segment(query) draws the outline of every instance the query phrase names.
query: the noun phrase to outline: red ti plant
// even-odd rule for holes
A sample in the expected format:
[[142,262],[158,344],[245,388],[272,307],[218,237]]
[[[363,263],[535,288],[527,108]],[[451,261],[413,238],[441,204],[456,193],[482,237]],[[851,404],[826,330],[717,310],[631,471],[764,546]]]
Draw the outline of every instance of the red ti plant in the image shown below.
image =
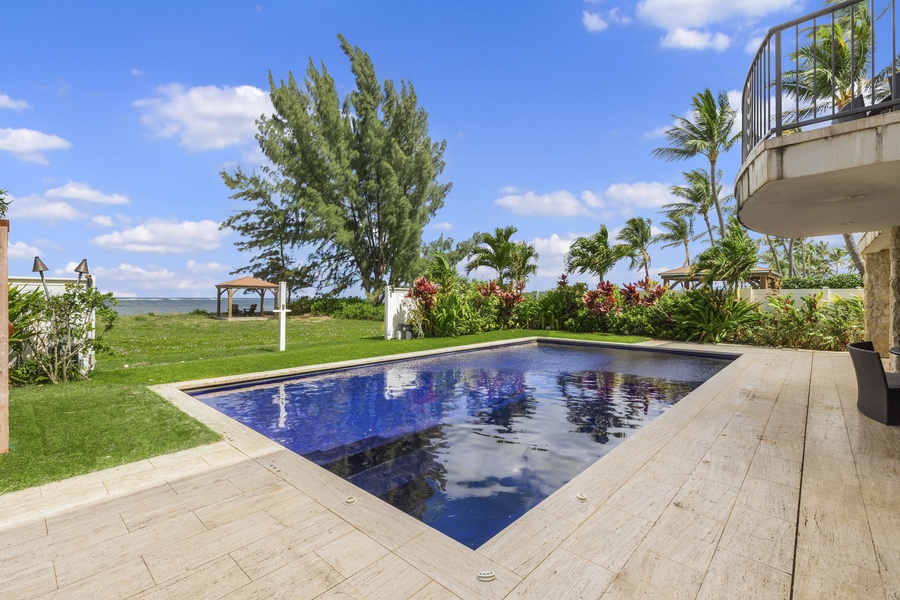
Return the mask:
[[413,288],[408,292],[408,297],[415,299],[423,311],[427,312],[434,308],[436,295],[438,290],[437,284],[430,282],[423,276],[415,280]]
[[496,294],[500,301],[501,307],[504,309],[508,309],[526,300],[522,293],[524,291],[525,283],[524,281],[517,281],[512,291],[501,290]]
[[614,285],[608,281],[598,283],[596,290],[590,290],[585,292],[582,297],[585,307],[597,316],[603,316],[611,312],[620,312],[621,308],[615,293],[616,289]]
[[557,282],[557,288],[566,288],[570,285],[569,284],[568,278],[566,273],[563,273],[560,277]]
[[659,285],[651,286],[649,278],[645,278],[639,281],[637,285],[643,289],[644,291],[642,303],[643,306],[652,306],[666,293],[667,288]]

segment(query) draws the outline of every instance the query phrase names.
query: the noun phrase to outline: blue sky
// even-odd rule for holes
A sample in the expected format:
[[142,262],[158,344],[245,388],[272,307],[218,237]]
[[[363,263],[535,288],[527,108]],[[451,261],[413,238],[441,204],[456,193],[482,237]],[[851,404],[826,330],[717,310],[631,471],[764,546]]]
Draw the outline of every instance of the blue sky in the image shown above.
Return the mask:
[[[454,183],[445,205],[425,231],[426,240],[444,234],[457,240],[510,224],[540,252],[539,275],[529,282],[529,289],[551,288],[563,269],[563,258],[571,240],[606,225],[614,236],[631,215],[663,220],[658,207],[670,201],[668,186],[682,183],[681,171],[708,166],[704,158],[669,164],[650,157],[674,115],[687,115],[692,95],[706,88],[730,93],[736,105],[752,56],[767,28],[820,7],[816,0],[656,0],[452,1],[243,1],[77,2],[35,0],[4,5],[4,59],[0,65],[0,184],[11,196],[10,274],[29,276],[34,255],[40,255],[55,276],[67,275],[86,257],[101,289],[123,296],[214,297],[214,284],[234,278],[230,272],[248,261],[233,247],[238,235],[217,227],[241,203],[230,199],[218,172],[240,165],[249,171],[263,162],[255,140],[254,118],[270,110],[267,77],[302,76],[310,58],[326,65],[343,97],[354,85],[336,34],[370,54],[379,79],[410,80],[429,116],[432,139],[447,139],[443,180]],[[683,250],[652,247],[652,273],[682,266]],[[740,163],[738,146],[720,161],[729,192]],[[624,260],[608,276],[619,283],[640,279]]]

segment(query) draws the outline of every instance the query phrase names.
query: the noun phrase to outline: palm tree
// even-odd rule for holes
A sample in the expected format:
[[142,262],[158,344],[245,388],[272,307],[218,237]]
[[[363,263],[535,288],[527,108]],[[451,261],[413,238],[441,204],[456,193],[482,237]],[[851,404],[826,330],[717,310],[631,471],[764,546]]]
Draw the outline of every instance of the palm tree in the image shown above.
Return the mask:
[[[812,118],[823,112],[838,110],[851,103],[854,96],[862,94],[872,84],[865,77],[869,70],[872,29],[867,4],[862,4],[854,6],[852,21],[849,9],[838,12],[832,26],[830,18],[825,24],[805,29],[808,43],[788,55],[796,63],[796,68],[785,69],[782,84],[783,91],[795,98],[798,110],[794,110],[797,119]],[[836,2],[825,0],[829,5]]]
[[602,282],[606,275],[623,256],[622,246],[609,246],[608,231],[606,225],[601,225],[599,231],[590,236],[576,238],[572,243],[566,256],[566,271],[580,274],[589,273],[595,275]]
[[537,274],[537,266],[536,262],[540,256],[533,245],[524,241],[514,243],[512,257],[508,271],[510,278],[510,282],[526,282],[529,275]]
[[[683,200],[662,206],[667,210],[670,218],[676,215],[682,216],[688,219],[692,219],[699,215],[703,218],[709,237],[711,246],[715,241],[713,230],[709,218],[709,212],[715,207],[710,191],[711,185],[708,173],[703,169],[697,169],[682,173],[689,186],[673,186],[669,188],[671,194]],[[722,174],[720,169],[716,178],[721,178]],[[721,185],[718,185],[717,193],[721,191]],[[722,199],[727,200],[730,195]]]
[[740,132],[732,132],[737,112],[730,106],[726,92],[720,92],[716,98],[708,88],[701,93],[694,95],[692,99],[692,118],[688,119],[674,115],[675,124],[666,131],[665,135],[670,145],[653,150],[653,156],[667,161],[684,160],[699,155],[705,156],[709,161],[709,184],[710,194],[718,216],[720,233],[725,232],[725,221],[718,194],[717,176],[718,172],[716,166],[720,152],[726,152],[731,149],[740,137]]
[[494,233],[477,233],[478,245],[473,249],[472,258],[466,266],[467,274],[479,267],[489,267],[498,273],[497,282],[501,287],[505,285],[507,281],[512,282],[526,279],[528,275],[536,273],[537,269],[535,262],[538,258],[538,254],[533,246],[525,242],[514,242],[510,239],[518,230],[513,226],[495,228]]
[[835,275],[839,274],[840,269],[846,266],[849,254],[845,248],[837,247],[829,247],[826,256],[826,261],[832,268],[832,274]]
[[691,263],[689,248],[689,242],[698,240],[702,235],[694,235],[693,228],[693,223],[680,214],[677,213],[668,215],[670,220],[661,222],[660,227],[665,230],[653,238],[654,243],[666,242],[660,246],[665,248],[682,245],[684,246],[685,254],[685,260],[683,266],[687,266]]
[[642,217],[634,217],[627,220],[624,227],[617,236],[617,240],[622,241],[623,255],[630,260],[630,268],[644,269],[646,277],[649,281],[649,267],[651,260],[647,248],[653,241],[653,236],[651,232],[651,219]]
[[758,254],[758,243],[750,237],[746,229],[733,217],[726,234],[712,246],[699,254],[695,260],[692,271],[702,273],[703,284],[710,287],[717,281],[723,281],[730,290],[736,292],[740,283],[749,280],[752,269],[756,266]]

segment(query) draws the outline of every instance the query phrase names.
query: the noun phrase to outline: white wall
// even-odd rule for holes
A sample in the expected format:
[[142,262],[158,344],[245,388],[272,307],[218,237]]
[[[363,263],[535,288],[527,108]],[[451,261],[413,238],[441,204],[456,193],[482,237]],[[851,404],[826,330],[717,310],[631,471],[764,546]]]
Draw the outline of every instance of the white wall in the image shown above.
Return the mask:
[[[26,292],[34,290],[44,290],[40,277],[10,276],[8,279],[10,287],[16,286]],[[69,278],[61,278],[47,277],[45,279],[47,290],[51,295],[55,295],[64,293],[67,284],[76,284],[79,279],[75,277]],[[81,367],[82,371],[86,373],[92,371],[95,365],[96,359],[94,352],[91,351],[85,355],[80,356]],[[82,284],[86,284],[89,280],[92,286],[96,286],[96,280],[91,276],[81,279]],[[95,316],[92,312],[91,319],[95,322],[92,324],[96,327]],[[89,334],[92,339],[95,335],[94,328]]]
[[397,332],[399,332],[406,321],[408,313],[415,305],[415,301],[407,296],[410,288],[403,288],[388,286],[385,297],[385,328],[384,333],[385,339],[391,339],[396,337]]

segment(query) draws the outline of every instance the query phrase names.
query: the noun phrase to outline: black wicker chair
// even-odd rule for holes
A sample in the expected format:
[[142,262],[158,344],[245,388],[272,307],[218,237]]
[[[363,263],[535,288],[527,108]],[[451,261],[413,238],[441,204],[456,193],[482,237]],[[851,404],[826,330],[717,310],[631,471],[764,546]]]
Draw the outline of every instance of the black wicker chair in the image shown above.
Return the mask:
[[848,343],[847,347],[856,373],[858,388],[858,398],[857,407],[860,412],[870,418],[888,425],[900,425],[900,374],[891,372],[885,373],[880,355],[875,351],[871,341]]

